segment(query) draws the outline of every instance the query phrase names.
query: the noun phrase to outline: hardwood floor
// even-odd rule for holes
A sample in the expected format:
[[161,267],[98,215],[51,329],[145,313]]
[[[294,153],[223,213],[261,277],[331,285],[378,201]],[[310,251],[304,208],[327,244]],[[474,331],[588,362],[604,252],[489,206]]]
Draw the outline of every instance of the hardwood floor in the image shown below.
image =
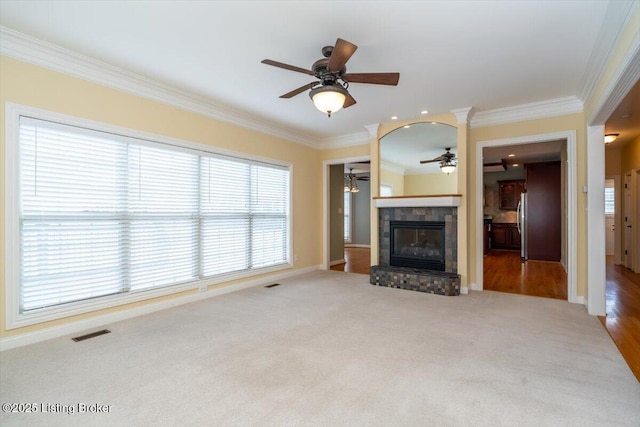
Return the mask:
[[369,274],[370,264],[370,248],[350,247],[345,247],[345,254],[344,254],[346,263],[337,265],[331,267],[331,270],[350,272],[350,273]]
[[561,264],[557,262],[539,261],[533,261],[521,262],[519,251],[497,250],[491,250],[484,258],[483,289],[488,290],[567,300],[567,275]]
[[614,265],[612,256],[608,256],[606,266],[606,318],[598,316],[609,333],[627,363],[636,377],[640,382],[640,274],[631,271],[622,266]]

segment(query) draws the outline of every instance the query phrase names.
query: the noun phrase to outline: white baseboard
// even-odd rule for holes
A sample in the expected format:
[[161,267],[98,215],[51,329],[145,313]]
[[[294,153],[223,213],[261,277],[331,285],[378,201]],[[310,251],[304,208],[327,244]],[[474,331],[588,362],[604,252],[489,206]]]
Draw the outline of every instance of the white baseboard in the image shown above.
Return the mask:
[[213,288],[206,292],[191,294],[162,301],[143,305],[115,312],[56,326],[46,328],[0,339],[0,351],[3,351],[71,334],[101,327],[113,323],[196,301],[209,298],[276,281],[312,272],[320,269],[319,265],[305,268],[287,271],[283,273],[265,276],[218,288]]
[[371,246],[372,245],[358,244],[345,244],[344,247],[364,248],[370,248]]
[[469,289],[475,291],[482,291],[482,290],[479,285],[478,285],[475,283],[471,283]]
[[467,287],[461,287],[460,292],[461,294],[466,295],[470,292],[469,291]]
[[586,306],[587,304],[587,299],[585,297],[581,296],[577,296],[574,302],[577,304],[581,304]]
[[330,261],[329,266],[333,266],[343,264],[347,262],[343,259],[340,260]]

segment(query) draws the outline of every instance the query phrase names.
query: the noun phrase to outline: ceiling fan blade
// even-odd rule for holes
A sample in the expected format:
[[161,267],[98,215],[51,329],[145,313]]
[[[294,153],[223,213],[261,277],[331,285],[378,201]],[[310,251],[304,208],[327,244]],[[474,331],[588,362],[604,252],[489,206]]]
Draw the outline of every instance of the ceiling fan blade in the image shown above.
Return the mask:
[[388,85],[397,86],[399,79],[399,73],[348,73],[343,76],[343,79],[350,83],[363,83],[384,85]]
[[261,63],[281,68],[310,75],[315,77],[315,73],[311,70],[304,69],[300,67],[295,66],[267,59],[263,59]]
[[420,164],[423,164],[435,162],[439,162],[443,160],[441,157],[436,158],[431,160],[422,160],[421,159]]
[[338,72],[343,69],[346,63],[356,50],[358,46],[342,39],[338,38],[329,59],[328,66],[329,71],[334,72]]
[[355,104],[356,104],[356,100],[349,94],[347,94],[347,96],[343,105],[343,108],[347,108]]
[[318,84],[318,82],[313,82],[302,86],[285,94],[280,96],[280,98],[291,98],[314,87],[314,86]]

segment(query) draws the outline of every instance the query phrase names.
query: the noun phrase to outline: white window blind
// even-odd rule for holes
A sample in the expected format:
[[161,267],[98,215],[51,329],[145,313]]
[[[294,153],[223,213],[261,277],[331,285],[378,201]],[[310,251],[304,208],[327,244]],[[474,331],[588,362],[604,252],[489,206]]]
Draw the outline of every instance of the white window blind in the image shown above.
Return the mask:
[[103,296],[200,281],[219,275],[288,263],[289,221],[289,171],[286,167],[192,150],[21,116],[19,133],[20,213],[21,264],[20,279],[20,313]]

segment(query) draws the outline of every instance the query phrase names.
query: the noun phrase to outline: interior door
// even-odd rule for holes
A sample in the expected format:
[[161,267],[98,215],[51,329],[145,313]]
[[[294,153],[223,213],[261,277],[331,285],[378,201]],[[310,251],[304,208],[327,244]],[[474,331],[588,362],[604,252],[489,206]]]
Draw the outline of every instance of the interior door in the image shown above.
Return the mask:
[[632,268],[633,252],[633,244],[632,206],[633,208],[632,199],[632,188],[631,181],[632,175],[629,173],[624,176],[624,240],[623,263],[624,266],[630,269]]

